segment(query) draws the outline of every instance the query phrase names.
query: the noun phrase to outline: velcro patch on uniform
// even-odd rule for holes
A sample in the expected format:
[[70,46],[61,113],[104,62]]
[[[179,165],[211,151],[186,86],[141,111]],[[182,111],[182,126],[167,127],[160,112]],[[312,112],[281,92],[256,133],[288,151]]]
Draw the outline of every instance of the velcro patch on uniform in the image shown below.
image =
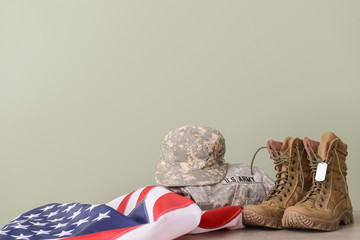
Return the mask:
[[225,185],[239,183],[261,183],[261,180],[260,180],[253,176],[229,176],[231,177],[226,177],[220,182]]

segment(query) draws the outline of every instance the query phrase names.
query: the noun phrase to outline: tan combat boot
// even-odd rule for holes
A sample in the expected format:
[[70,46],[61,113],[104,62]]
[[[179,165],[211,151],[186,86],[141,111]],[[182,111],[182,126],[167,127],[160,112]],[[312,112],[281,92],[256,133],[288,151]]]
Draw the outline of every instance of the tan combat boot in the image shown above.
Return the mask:
[[302,200],[294,206],[286,209],[283,219],[283,226],[289,228],[297,228],[314,229],[328,231],[338,230],[340,223],[345,224],[353,223],[353,213],[346,180],[347,168],[345,161],[347,154],[347,145],[342,142],[337,136],[330,132],[323,134],[319,147],[315,142],[305,137],[304,144],[309,158],[312,171],[313,183],[310,190]]
[[270,158],[274,160],[275,170],[277,171],[275,185],[260,205],[248,205],[243,210],[243,221],[245,225],[260,226],[279,229],[283,228],[281,220],[285,209],[290,206],[292,206],[304,197],[311,185],[310,170],[302,140],[298,138],[287,137],[283,143],[272,140],[267,141],[267,148],[270,154]]

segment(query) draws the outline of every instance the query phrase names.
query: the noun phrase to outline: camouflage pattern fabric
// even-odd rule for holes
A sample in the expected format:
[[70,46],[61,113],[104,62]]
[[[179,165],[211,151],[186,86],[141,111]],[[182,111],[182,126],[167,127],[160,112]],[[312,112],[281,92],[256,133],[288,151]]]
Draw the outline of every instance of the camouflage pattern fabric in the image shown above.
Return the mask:
[[228,164],[228,170],[226,176],[220,183],[210,185],[198,186],[168,187],[168,189],[174,192],[194,200],[202,210],[207,210],[227,206],[243,206],[256,204],[260,204],[274,186],[274,181],[263,171],[256,167],[253,167],[254,173],[255,174],[251,175],[250,165],[245,163],[241,164]]
[[221,133],[217,130],[211,128],[198,126],[184,126],[169,132],[162,140],[160,148],[160,159],[155,176],[157,183],[163,186],[171,187],[178,186],[199,186],[219,183],[226,176],[227,166],[224,159],[225,149],[225,140]]

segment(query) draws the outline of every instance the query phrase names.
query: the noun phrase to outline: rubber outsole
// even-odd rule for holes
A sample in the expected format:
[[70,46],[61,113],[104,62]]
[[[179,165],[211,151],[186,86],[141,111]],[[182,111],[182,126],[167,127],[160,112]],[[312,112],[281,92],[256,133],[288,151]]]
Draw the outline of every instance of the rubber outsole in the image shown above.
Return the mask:
[[282,219],[282,223],[283,227],[288,228],[294,228],[311,229],[325,231],[333,231],[339,229],[339,225],[342,224],[347,225],[345,224],[350,224],[354,222],[354,219],[352,210],[345,210],[337,219],[327,220],[311,217],[306,216],[297,212],[289,212],[285,213]]
[[282,219],[280,218],[275,218],[264,216],[261,215],[251,210],[245,210],[245,208],[242,212],[243,216],[243,224],[249,226],[258,226],[271,228],[278,229],[284,229],[284,227],[282,225]]

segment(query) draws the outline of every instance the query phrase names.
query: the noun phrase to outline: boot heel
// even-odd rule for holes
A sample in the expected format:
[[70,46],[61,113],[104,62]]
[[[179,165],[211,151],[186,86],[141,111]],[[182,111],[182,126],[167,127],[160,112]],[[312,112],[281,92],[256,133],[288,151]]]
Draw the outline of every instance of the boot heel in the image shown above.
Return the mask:
[[340,222],[340,224],[346,225],[348,224],[352,224],[354,221],[353,213],[354,212],[350,211],[346,213],[345,213],[342,218]]

